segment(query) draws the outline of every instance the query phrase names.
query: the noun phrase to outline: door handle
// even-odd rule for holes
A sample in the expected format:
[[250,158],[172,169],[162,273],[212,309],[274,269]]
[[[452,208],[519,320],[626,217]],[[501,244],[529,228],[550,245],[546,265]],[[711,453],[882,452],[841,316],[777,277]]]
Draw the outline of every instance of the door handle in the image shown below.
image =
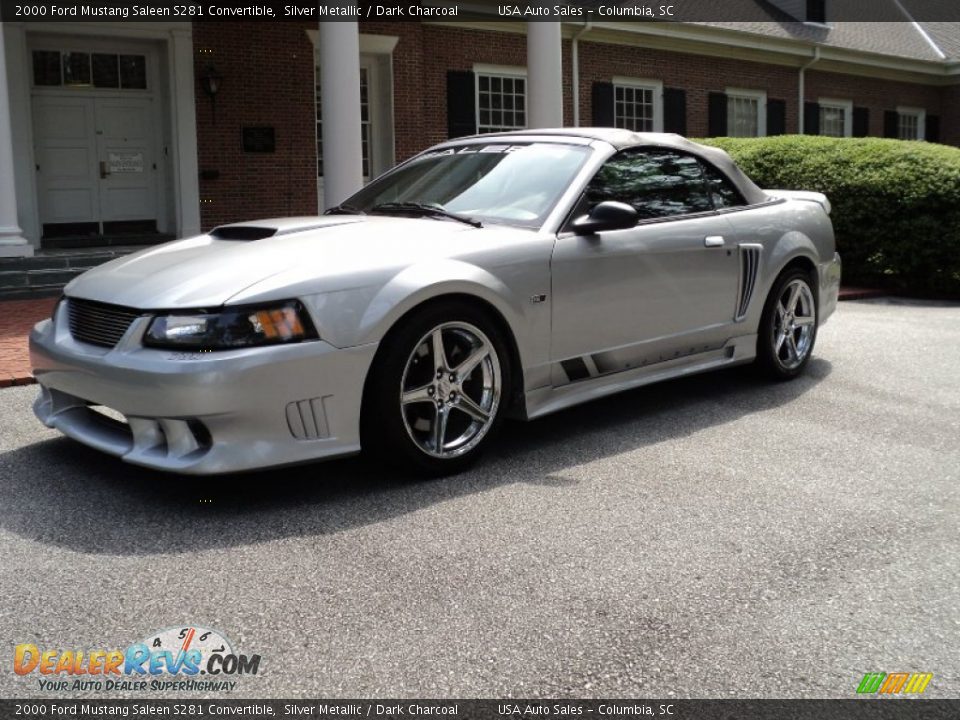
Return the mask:
[[704,246],[709,248],[716,247],[723,247],[725,242],[725,241],[723,236],[708,236],[704,238]]
[[99,165],[100,173],[100,179],[104,179],[111,174],[107,167],[107,161],[100,161]]

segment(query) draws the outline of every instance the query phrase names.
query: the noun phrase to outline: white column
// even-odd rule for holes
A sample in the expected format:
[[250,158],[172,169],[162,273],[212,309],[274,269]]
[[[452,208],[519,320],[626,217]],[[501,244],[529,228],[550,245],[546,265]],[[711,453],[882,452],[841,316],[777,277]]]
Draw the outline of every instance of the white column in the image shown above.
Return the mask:
[[527,23],[527,51],[529,112],[528,117],[528,128],[559,127],[563,126],[561,22],[551,21],[545,22],[531,21]]
[[171,77],[171,95],[175,161],[174,166],[175,178],[175,203],[177,219],[177,237],[188,237],[199,234],[201,230],[198,157],[192,29],[188,26],[183,29],[171,31],[170,73]]
[[17,216],[16,181],[14,170],[12,133],[11,124],[11,106],[8,87],[3,23],[0,23],[0,257],[25,256],[32,254],[32,247],[22,235]]
[[324,179],[324,202],[327,208],[337,205],[363,186],[362,163],[359,48],[358,22],[354,21],[338,22],[320,22],[319,35],[321,76],[323,169]]

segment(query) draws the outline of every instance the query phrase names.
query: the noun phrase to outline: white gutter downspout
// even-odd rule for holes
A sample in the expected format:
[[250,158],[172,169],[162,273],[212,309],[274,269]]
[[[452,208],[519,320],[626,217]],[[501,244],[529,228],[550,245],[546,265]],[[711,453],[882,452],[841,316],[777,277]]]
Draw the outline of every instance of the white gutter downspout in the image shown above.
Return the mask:
[[579,69],[578,40],[592,28],[592,21],[586,21],[583,27],[573,36],[571,44],[572,89],[573,113],[573,127],[580,127],[580,104],[579,81]]
[[805,129],[804,125],[805,115],[805,71],[820,60],[820,45],[814,47],[814,57],[799,69],[799,95],[798,118],[798,126],[799,134],[804,134]]

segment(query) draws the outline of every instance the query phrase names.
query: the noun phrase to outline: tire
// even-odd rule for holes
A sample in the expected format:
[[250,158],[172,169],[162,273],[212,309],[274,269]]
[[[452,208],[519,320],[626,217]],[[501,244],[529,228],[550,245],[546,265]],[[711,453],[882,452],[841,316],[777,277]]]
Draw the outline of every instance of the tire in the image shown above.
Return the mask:
[[[463,301],[448,301],[429,305],[406,318],[384,338],[370,372],[365,391],[361,419],[361,444],[367,457],[422,475],[434,477],[460,473],[474,463],[493,439],[502,422],[510,395],[511,371],[508,347],[501,331],[485,312]],[[437,338],[443,347],[442,358],[438,359]]]
[[765,303],[758,332],[757,363],[762,372],[776,380],[790,380],[802,374],[811,358],[816,338],[818,322],[818,308],[816,294],[809,273],[799,268],[785,270],[777,279]]

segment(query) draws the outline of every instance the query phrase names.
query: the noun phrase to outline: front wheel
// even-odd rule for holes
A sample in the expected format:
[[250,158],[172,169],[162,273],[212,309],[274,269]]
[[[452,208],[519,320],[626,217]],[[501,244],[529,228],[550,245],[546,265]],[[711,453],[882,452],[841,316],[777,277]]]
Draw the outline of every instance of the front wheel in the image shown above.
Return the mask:
[[791,379],[801,374],[810,360],[817,333],[818,308],[808,274],[799,268],[785,272],[779,277],[767,300],[761,320],[758,337],[758,365],[769,375],[776,379]]
[[510,385],[510,367],[505,343],[495,324],[482,312],[467,304],[454,303],[429,307],[419,312],[385,338],[382,356],[375,362],[366,392],[362,422],[364,449],[376,454],[376,458],[413,469],[422,474],[438,476],[460,472],[476,460],[500,424]]

